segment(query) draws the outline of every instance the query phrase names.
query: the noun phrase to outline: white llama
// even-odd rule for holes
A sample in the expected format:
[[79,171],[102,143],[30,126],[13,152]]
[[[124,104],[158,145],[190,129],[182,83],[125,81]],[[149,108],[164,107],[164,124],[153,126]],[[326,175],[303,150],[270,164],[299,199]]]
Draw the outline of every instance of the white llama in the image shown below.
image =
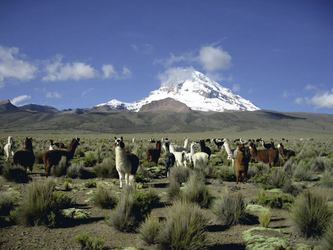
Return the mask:
[[123,137],[119,138],[115,138],[115,146],[116,164],[116,168],[119,174],[120,188],[122,188],[123,183],[123,179],[125,179],[126,186],[127,185],[133,185],[134,187],[134,175],[135,175],[139,165],[139,158],[135,155],[126,151],[124,142],[123,141]]
[[226,151],[228,155],[227,159],[230,160],[232,160],[232,166],[234,166],[235,159],[237,158],[238,152],[238,148],[234,149],[231,149],[229,142],[227,138],[226,138],[222,141],[224,141],[223,147],[224,146]]
[[8,136],[8,142],[4,147],[4,151],[6,155],[6,161],[8,161],[11,154],[12,157],[14,154],[14,147],[15,143],[12,137],[13,136]]

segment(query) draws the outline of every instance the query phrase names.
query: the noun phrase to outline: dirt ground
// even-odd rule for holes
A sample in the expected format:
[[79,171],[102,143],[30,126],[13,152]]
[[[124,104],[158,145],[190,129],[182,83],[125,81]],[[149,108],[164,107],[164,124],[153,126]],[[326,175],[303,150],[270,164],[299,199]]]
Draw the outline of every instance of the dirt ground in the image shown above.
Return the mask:
[[[115,192],[122,192],[119,188],[118,180],[112,179],[95,179],[90,180],[74,179],[72,183],[72,189],[66,192],[69,196],[74,197],[76,201],[76,207],[81,209],[89,213],[89,218],[77,220],[75,224],[60,228],[49,228],[45,226],[41,226],[25,227],[8,222],[0,226],[0,249],[79,249],[80,247],[74,240],[75,235],[82,233],[86,231],[95,239],[102,235],[105,240],[105,249],[125,248],[130,247],[137,249],[156,249],[156,246],[146,246],[140,241],[139,234],[133,233],[126,233],[120,232],[105,224],[105,216],[110,215],[110,210],[97,208],[90,201],[93,194],[97,189],[85,187],[84,183],[92,180],[102,184]],[[260,227],[258,220],[258,213],[247,209],[248,215],[248,219],[244,224],[227,227],[214,223],[213,215],[209,209],[202,209],[208,221],[207,225],[209,249],[245,249],[246,243],[242,236],[243,232],[254,227]],[[314,241],[308,240],[300,236],[294,229],[287,210],[277,209],[272,209],[272,218],[268,228],[277,229],[282,229],[284,233],[283,237],[288,241],[292,249],[297,249],[297,244],[304,243],[310,246],[318,245],[319,241]],[[239,192],[244,196],[245,200],[248,205],[253,205],[259,186],[253,183],[237,184],[234,182],[225,182],[215,179],[207,179],[207,185],[212,194],[217,197],[224,188],[228,188],[231,193],[235,192]],[[166,189],[168,185],[168,178],[162,178],[158,179],[153,179],[147,185],[156,190],[161,197],[160,206],[153,209],[151,215],[160,217],[163,216],[165,209],[169,204],[166,198]],[[6,181],[0,176],[0,192],[19,192],[24,193],[27,184],[17,184]],[[63,190],[63,178],[55,178],[58,190]],[[46,178],[35,173],[30,175],[33,179],[44,179]]]

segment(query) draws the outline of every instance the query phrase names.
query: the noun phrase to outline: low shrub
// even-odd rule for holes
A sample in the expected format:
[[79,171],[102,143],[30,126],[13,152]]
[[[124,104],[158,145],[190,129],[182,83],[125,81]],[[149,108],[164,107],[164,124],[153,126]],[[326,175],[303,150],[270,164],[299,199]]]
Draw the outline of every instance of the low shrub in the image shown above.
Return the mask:
[[258,197],[254,198],[254,199],[258,204],[272,208],[286,208],[291,204],[293,203],[294,199],[290,196],[286,194],[278,194],[274,195],[270,198],[263,190],[258,190],[257,195],[258,193]]
[[215,216],[215,220],[220,223],[224,225],[229,226],[234,225],[240,223],[243,218],[245,218],[246,213],[245,212],[246,205],[243,197],[240,193],[230,194],[228,190],[226,189],[225,189],[220,198],[216,199],[212,206],[211,210],[212,212]]
[[235,168],[230,166],[222,165],[221,167],[216,170],[216,174],[217,178],[222,180],[225,181],[236,181]]
[[261,187],[265,190],[273,189],[275,187],[271,184],[272,176],[273,178],[273,174],[272,172],[268,173],[260,172],[254,176],[251,180],[252,182],[256,183],[260,183]]
[[104,158],[102,162],[94,166],[93,168],[96,176],[100,178],[119,178],[118,172],[117,172],[115,164],[110,158]]
[[312,179],[313,175],[313,171],[307,165],[304,161],[300,161],[298,165],[296,167],[293,174],[293,178],[296,180],[303,181],[310,181]]
[[171,178],[180,183],[184,183],[188,181],[190,174],[191,170],[189,168],[185,167],[172,167],[170,171],[170,178]]
[[84,166],[80,163],[73,163],[68,167],[67,171],[67,175],[69,178],[73,178],[73,179],[77,178],[81,178],[82,175],[84,170]]
[[300,195],[296,199],[290,211],[291,218],[295,224],[296,228],[303,234],[307,237],[320,238],[325,232],[328,227],[332,221],[333,217],[333,211],[331,207],[327,204],[327,198],[322,195],[316,188],[312,190],[306,190]]
[[333,171],[327,170],[325,170],[322,175],[322,176],[319,181],[320,185],[326,187],[332,188],[333,186]]
[[56,176],[54,177],[59,177],[63,175],[66,175],[67,169],[67,158],[64,156],[62,156],[62,157],[58,164],[52,167],[51,170],[51,175]]
[[7,181],[19,183],[25,183],[29,182],[29,178],[26,171],[21,168],[23,167],[16,165],[15,165],[12,167],[11,168],[9,164],[7,165],[5,165],[2,170],[2,175]]
[[276,188],[281,188],[286,184],[284,183],[290,182],[290,179],[288,175],[284,170],[279,168],[279,169],[274,170],[272,176],[271,180],[268,182],[271,184]]
[[4,192],[0,193],[0,217],[3,216],[8,216],[10,215],[10,211],[14,209],[15,205],[15,202],[12,195],[11,194],[3,193]]
[[147,215],[149,215],[154,204],[160,198],[152,192],[136,192],[130,187],[126,187],[123,191],[120,201],[116,207],[114,211],[112,211],[106,223],[118,230],[124,232],[135,231],[136,227],[144,220]]
[[192,203],[177,201],[174,205],[167,208],[166,215],[166,219],[161,223],[160,227],[159,232],[154,241],[159,245],[165,248],[172,249],[207,249],[208,245],[207,237],[207,233],[205,229],[206,220],[201,211],[200,207],[197,205]]
[[160,230],[160,226],[159,219],[150,215],[149,215],[143,223],[142,222],[138,230],[141,241],[148,246],[156,244],[156,239]]
[[93,200],[92,200],[94,205],[101,208],[106,209],[112,209],[116,206],[118,202],[118,198],[114,194],[107,190],[103,188],[99,187],[94,195]]
[[75,243],[76,241],[79,245],[80,244],[81,249],[87,250],[91,249],[96,250],[103,249],[103,247],[105,243],[105,239],[101,236],[94,240],[90,235],[89,233],[85,231],[81,234],[75,235]]
[[331,224],[326,230],[322,238],[322,246],[324,250],[329,250],[333,249],[333,224]]
[[287,181],[289,182],[286,182],[282,188],[281,187],[282,192],[290,194],[294,196],[295,197],[297,196],[302,192],[303,188],[299,185],[293,184],[292,181]]

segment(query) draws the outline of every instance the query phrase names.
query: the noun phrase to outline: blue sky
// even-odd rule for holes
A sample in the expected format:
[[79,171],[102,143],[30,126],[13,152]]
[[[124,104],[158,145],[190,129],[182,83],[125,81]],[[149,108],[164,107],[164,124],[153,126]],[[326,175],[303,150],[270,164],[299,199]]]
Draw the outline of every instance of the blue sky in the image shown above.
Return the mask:
[[261,109],[281,111],[295,111],[333,114],[333,2],[317,0],[244,1],[204,0],[160,1],[155,0],[93,1],[81,0],[61,1],[37,0],[24,1],[9,0],[0,2],[0,100],[10,99],[17,106],[29,103],[52,106],[59,109],[91,107],[115,99],[126,102],[133,102],[148,96],[150,92],[159,88],[162,80],[169,76],[174,69],[191,67],[205,74],[244,98],[250,100]]

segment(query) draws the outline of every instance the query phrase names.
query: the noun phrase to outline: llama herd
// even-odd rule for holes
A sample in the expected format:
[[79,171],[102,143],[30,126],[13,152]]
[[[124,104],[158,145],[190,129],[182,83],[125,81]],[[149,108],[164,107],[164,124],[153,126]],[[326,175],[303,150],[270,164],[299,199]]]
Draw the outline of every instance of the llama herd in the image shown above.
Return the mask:
[[[241,139],[235,140],[237,147],[232,149],[228,138],[220,139],[194,141],[190,142],[189,138],[184,138],[184,145],[179,145],[169,142],[167,138],[160,141],[150,140],[157,145],[153,148],[149,148],[146,152],[146,161],[158,165],[162,147],[165,152],[164,162],[166,176],[169,177],[171,167],[188,167],[190,163],[194,169],[198,169],[207,166],[212,155],[212,151],[210,147],[206,145],[207,141],[213,147],[222,148],[227,154],[227,159],[232,161],[232,167],[235,167],[236,177],[236,182],[247,182],[247,173],[250,162],[258,162],[267,163],[271,167],[277,166],[280,156],[284,164],[291,156],[296,156],[294,151],[285,149],[282,143],[278,144],[276,149],[273,141],[266,143],[262,140],[257,141],[263,148],[258,150],[256,146],[256,141],[252,140],[244,141]],[[126,149],[123,137],[119,138],[115,137],[114,145],[116,170],[118,171],[120,184],[120,188],[122,188],[124,180],[126,185],[134,185],[134,177],[140,164],[138,156],[130,152]],[[55,143],[50,139],[49,150],[43,154],[43,159],[45,170],[45,175],[49,177],[52,166],[56,166],[64,156],[67,163],[73,158],[77,146],[80,145],[80,138],[75,137],[71,142],[66,151],[63,143]],[[35,159],[32,142],[32,138],[26,137],[24,143],[24,150],[19,150],[14,153],[14,147],[15,143],[12,137],[8,136],[8,142],[4,147],[6,162],[12,156],[12,161],[11,166],[18,165],[26,170],[28,168],[32,172]]]

